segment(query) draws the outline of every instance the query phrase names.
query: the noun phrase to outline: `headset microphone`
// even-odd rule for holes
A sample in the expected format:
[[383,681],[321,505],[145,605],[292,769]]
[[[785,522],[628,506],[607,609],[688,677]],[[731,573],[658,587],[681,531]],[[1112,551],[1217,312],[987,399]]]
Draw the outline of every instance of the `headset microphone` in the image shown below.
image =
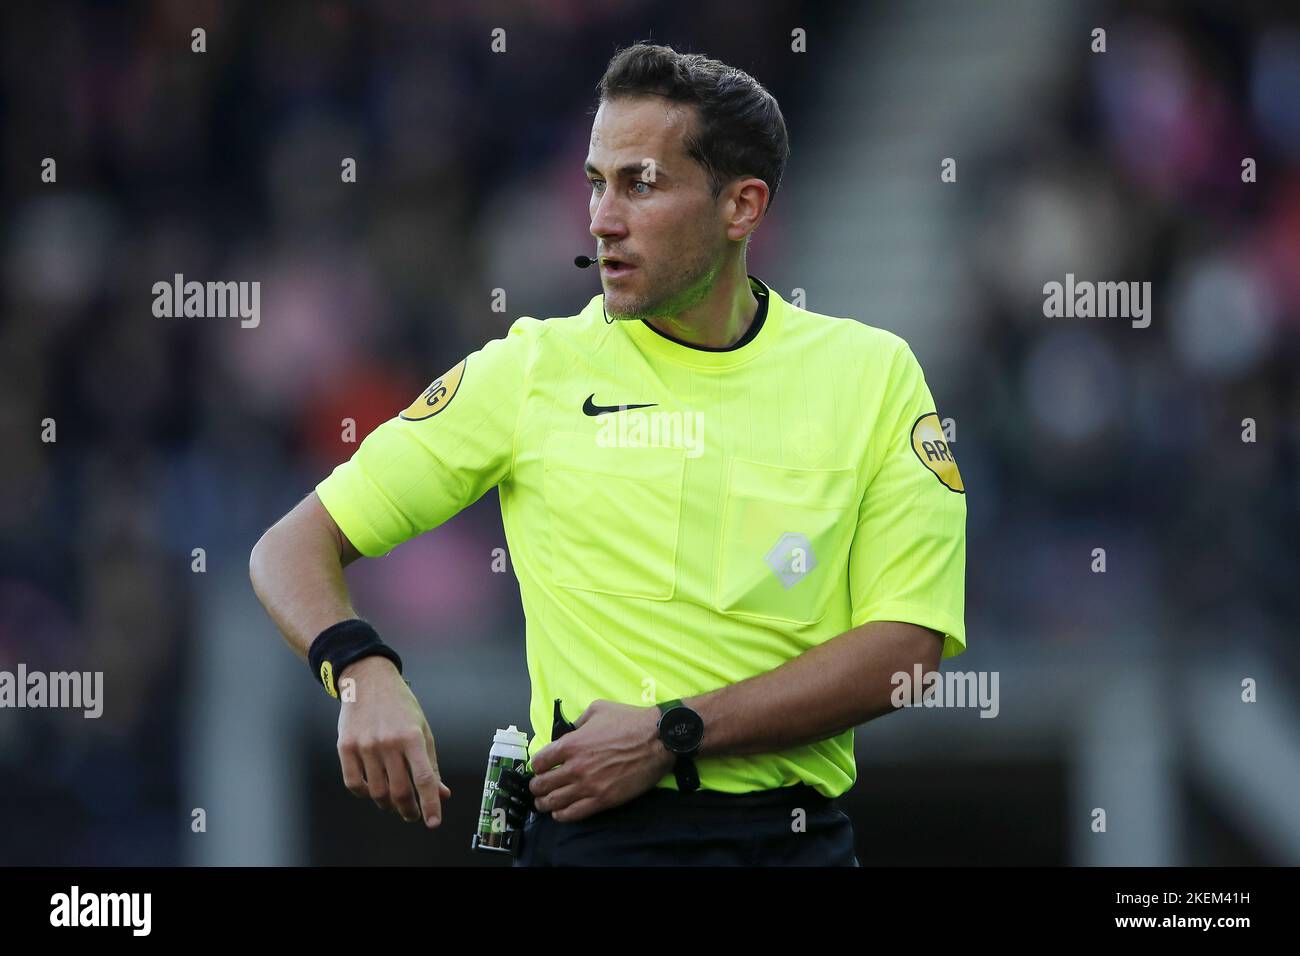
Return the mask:
[[[580,255],[574,258],[574,264],[579,268],[585,269],[594,264],[599,262],[599,258],[592,258],[584,255]],[[611,324],[613,320],[611,320],[605,312],[603,302],[602,303],[602,312],[605,318],[606,324]],[[558,702],[557,700],[556,712],[558,716]],[[563,718],[557,716],[557,721]]]

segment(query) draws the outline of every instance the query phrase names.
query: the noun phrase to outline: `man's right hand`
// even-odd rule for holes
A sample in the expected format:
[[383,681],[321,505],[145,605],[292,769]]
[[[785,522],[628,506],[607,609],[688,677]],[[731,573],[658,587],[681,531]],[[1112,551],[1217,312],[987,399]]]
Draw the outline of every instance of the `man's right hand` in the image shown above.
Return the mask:
[[429,829],[441,825],[441,801],[450,797],[451,791],[440,779],[434,740],[419,703],[393,663],[383,656],[368,656],[348,665],[335,679],[343,697],[342,680],[355,679],[355,698],[341,703],[338,747],[345,785],[355,796],[372,798],[381,809],[395,811],[409,823],[423,818]]

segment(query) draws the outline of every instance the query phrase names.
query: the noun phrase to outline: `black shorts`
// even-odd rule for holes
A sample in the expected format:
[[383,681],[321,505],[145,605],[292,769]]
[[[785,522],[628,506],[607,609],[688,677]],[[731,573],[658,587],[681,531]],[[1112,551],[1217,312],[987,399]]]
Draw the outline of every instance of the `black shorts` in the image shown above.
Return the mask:
[[702,790],[688,795],[658,787],[629,802],[575,822],[556,822],[549,813],[531,813],[522,833],[516,839],[517,854],[513,866],[857,866],[852,823],[833,801],[805,784],[739,795]]

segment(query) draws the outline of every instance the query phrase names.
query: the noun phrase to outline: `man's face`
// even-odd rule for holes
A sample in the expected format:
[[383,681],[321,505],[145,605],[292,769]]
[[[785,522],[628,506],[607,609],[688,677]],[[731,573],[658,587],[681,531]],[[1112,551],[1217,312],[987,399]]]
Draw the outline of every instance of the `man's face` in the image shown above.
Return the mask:
[[[612,319],[638,319],[676,315],[706,298],[720,271],[726,246],[725,227],[720,209],[726,193],[714,200],[705,170],[685,153],[684,137],[695,120],[695,107],[675,105],[660,96],[609,99],[600,106],[593,123],[586,169],[593,188],[589,202],[590,232],[596,239],[607,316]],[[606,263],[606,258],[617,260],[621,265]]]

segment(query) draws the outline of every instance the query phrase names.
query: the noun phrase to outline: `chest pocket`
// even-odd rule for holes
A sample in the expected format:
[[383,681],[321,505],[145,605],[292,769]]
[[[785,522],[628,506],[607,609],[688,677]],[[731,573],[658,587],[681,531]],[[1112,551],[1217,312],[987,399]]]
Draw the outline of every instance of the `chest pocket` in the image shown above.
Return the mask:
[[836,587],[845,576],[845,560],[856,526],[855,471],[851,468],[829,470],[792,468],[733,458],[730,466],[716,569],[715,602],[719,610],[796,624],[813,624],[824,617]]
[[554,432],[547,438],[544,448],[544,492],[549,518],[554,582],[561,587],[656,600],[669,600],[675,591],[677,553],[686,449],[666,447],[600,447],[592,434]]

